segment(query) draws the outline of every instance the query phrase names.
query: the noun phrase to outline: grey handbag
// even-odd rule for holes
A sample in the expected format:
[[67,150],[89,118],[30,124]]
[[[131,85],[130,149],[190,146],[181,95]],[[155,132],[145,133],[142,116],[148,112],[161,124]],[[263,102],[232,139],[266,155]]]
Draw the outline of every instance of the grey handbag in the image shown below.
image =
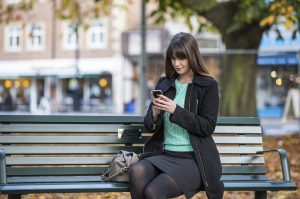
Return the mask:
[[128,171],[129,167],[136,163],[139,159],[139,155],[133,152],[130,152],[121,150],[112,160],[110,163],[110,165],[106,172],[102,175],[101,174],[101,178],[103,182],[107,181],[120,182],[129,182],[128,173]]

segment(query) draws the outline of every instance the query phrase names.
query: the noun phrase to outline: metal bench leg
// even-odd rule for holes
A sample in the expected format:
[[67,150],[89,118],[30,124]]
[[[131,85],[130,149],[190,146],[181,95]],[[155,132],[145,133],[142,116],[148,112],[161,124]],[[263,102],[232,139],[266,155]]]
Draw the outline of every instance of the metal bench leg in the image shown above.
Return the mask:
[[267,191],[255,191],[255,199],[267,199]]
[[19,194],[9,194],[8,197],[8,199],[21,199],[21,196],[23,195]]

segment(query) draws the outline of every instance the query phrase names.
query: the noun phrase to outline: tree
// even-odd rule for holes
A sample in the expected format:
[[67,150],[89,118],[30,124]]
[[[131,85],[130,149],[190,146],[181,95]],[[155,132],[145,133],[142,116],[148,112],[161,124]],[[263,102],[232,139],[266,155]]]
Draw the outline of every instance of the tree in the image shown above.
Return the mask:
[[[300,0],[231,0],[225,1],[203,0],[155,0],[158,4],[158,9],[153,12],[151,16],[155,17],[157,23],[163,22],[167,16],[176,17],[180,16],[185,18],[187,24],[191,26],[191,17],[197,15],[200,32],[203,28],[212,27],[218,30],[227,49],[257,49],[263,33],[279,20],[283,20],[287,29],[293,29],[293,37],[296,37],[296,33],[300,31],[299,20],[300,6]],[[230,116],[256,116],[256,110],[255,80],[256,76],[256,53],[247,54],[247,61],[239,54],[230,54],[230,56],[225,56],[221,84],[222,93],[221,100],[220,114]],[[278,39],[282,39],[281,32],[277,29]]]

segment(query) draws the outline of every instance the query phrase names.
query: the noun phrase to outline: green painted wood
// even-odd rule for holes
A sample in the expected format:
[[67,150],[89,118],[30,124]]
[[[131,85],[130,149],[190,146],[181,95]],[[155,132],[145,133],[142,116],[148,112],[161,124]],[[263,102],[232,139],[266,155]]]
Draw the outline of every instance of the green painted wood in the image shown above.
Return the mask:
[[260,122],[258,117],[218,117],[217,120],[217,125],[251,125],[255,126],[256,125],[260,125]]
[[7,157],[6,160],[6,164],[9,165],[94,165],[109,164],[113,157],[114,156],[102,156],[94,157],[88,156],[90,157]]
[[145,130],[142,124],[122,125],[124,124],[79,124],[81,123],[69,125],[71,124],[38,124],[40,123],[28,124],[29,123],[21,124],[16,123],[14,124],[0,124],[0,132],[11,132],[28,133],[37,132],[42,134],[51,132],[52,133],[59,133],[63,132],[76,133],[82,133],[103,132],[105,133],[110,132],[118,132],[118,129],[136,129],[142,131],[140,132],[144,132]]
[[62,176],[91,175],[99,175],[103,173],[107,170],[108,166],[102,167],[64,167],[57,166],[53,167],[20,167],[22,168],[14,167],[8,167],[7,170],[7,176],[57,176]]
[[58,184],[52,183],[54,184],[37,184],[35,183],[21,184],[5,185],[1,187],[1,193],[4,194],[19,193],[23,194],[36,193],[76,193],[97,192],[129,192],[128,183],[101,183],[95,182],[97,183],[74,183]]
[[250,180],[264,181],[268,180],[268,177],[264,175],[223,175],[221,178],[222,181],[252,181]]
[[5,150],[6,155],[11,155],[15,154],[21,155],[21,154],[25,155],[25,154],[29,155],[40,154],[46,155],[44,154],[55,154],[53,155],[62,154],[105,154],[109,153],[111,154],[115,154],[122,150],[136,152],[136,153],[140,153],[144,150],[142,146],[52,146],[31,146],[33,145],[27,146],[15,146],[11,145],[13,146],[0,146],[0,148]]
[[224,185],[225,190],[232,191],[262,191],[267,190],[271,191],[288,190],[296,190],[296,187],[294,183],[290,182],[281,181],[275,182],[268,181],[264,182],[258,181],[254,181],[246,182],[237,181],[233,182],[225,182]]
[[[101,181],[101,177],[100,175],[97,175],[93,176],[66,176],[46,177],[36,177],[38,176],[32,177],[9,177],[7,180],[8,183],[13,183],[11,184],[18,183],[55,183],[62,182],[60,183],[77,182],[99,182]],[[236,175],[234,176],[222,176],[221,179],[223,181],[247,181],[254,180],[261,181],[265,181],[268,179],[267,176],[263,175]]]
[[[63,167],[58,166],[54,167],[30,167],[28,168],[24,167],[20,168],[8,167],[7,170],[7,175],[10,176],[53,176],[86,175],[99,175],[105,171],[106,171],[107,167]],[[222,171],[223,175],[262,175],[266,173],[265,170],[264,166],[242,166],[244,167],[238,166],[223,166]]]
[[83,135],[77,136],[72,135],[68,136],[48,136],[50,135],[44,136],[19,136],[15,135],[17,136],[2,136],[0,142],[0,143],[7,144],[99,144],[103,143],[110,144],[134,143],[144,144],[148,137],[144,137],[141,139],[118,139],[117,135],[113,136],[81,136]]
[[240,175],[245,174],[264,174],[266,173],[264,165],[262,166],[230,166],[223,166],[222,169],[222,174],[224,175],[229,174],[233,175],[232,174]]
[[[71,157],[65,156],[55,157],[17,157],[11,156],[13,157],[7,157],[6,160],[7,165],[90,165],[109,164],[113,156],[99,156],[77,157]],[[221,160],[222,164],[262,164],[264,163],[264,159],[260,156],[256,157],[250,156],[243,156],[239,157],[235,156],[226,156],[222,157],[221,155]]]
[[[84,136],[80,135],[76,136],[48,136],[50,135],[44,136],[21,136],[2,136],[0,142],[4,144],[39,144],[37,143],[46,144],[94,144],[107,143],[111,144],[124,143],[144,143],[150,136],[145,136],[141,139],[118,139],[117,136]],[[248,137],[240,136],[213,136],[214,141],[218,144],[262,144],[262,137],[254,137],[246,136]]]
[[7,182],[10,183],[14,184],[15,183],[57,183],[62,182],[60,183],[79,182],[100,182],[101,180],[101,176],[99,175],[97,176],[65,176],[47,177],[36,177],[38,176],[32,177],[11,177],[7,178]]
[[85,124],[93,124],[91,123],[100,124],[102,123],[107,124],[143,124],[143,117],[141,116],[123,115],[104,115],[102,116],[76,115],[25,115],[0,115],[0,123],[68,123],[72,124],[76,123]]
[[[143,123],[143,116],[121,115],[123,116],[117,115],[90,116],[86,115],[82,116],[62,115],[0,115],[0,123],[89,123],[87,124],[96,123],[104,123],[108,124],[119,123],[133,123],[131,124]],[[217,122],[218,125],[256,125],[260,125],[259,118],[255,117],[218,117]]]
[[[0,148],[5,150],[6,155],[13,155],[15,154],[22,155],[28,154],[26,155],[43,154],[55,154],[53,155],[62,154],[105,154],[109,153],[116,154],[121,150],[130,151],[138,153],[142,153],[144,147],[140,146],[116,146],[118,145],[112,146],[52,146],[31,146],[33,145],[27,146],[18,146],[12,145],[10,146],[0,146]],[[223,147],[219,146],[218,150],[220,154],[237,154],[235,155],[244,154],[256,154],[257,151],[262,151],[263,149],[262,147],[250,146],[249,147],[243,146],[240,147],[236,146],[227,146]]]
[[[9,132],[30,133],[34,132],[43,133],[50,133],[48,132],[55,133],[68,132],[73,133],[102,132],[106,133],[107,132],[116,132],[120,129],[138,129],[144,132],[145,130],[142,124],[123,125],[121,124],[71,124],[73,125],[67,124],[38,124],[40,123],[32,124],[24,123],[26,124],[19,124],[17,123],[12,125],[10,124],[0,124],[0,132]],[[218,133],[225,134],[261,134],[261,126],[220,126],[220,125],[216,127],[214,134],[220,134]]]

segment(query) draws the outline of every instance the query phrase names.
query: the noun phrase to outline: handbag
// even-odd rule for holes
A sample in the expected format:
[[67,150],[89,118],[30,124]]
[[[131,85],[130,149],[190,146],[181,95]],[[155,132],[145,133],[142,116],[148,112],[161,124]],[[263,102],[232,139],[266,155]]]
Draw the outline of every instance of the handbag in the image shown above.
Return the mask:
[[101,181],[106,182],[104,181],[123,182],[129,182],[128,171],[129,167],[139,161],[139,155],[133,152],[130,152],[121,150],[112,160],[110,163],[109,167],[104,174],[101,175]]

